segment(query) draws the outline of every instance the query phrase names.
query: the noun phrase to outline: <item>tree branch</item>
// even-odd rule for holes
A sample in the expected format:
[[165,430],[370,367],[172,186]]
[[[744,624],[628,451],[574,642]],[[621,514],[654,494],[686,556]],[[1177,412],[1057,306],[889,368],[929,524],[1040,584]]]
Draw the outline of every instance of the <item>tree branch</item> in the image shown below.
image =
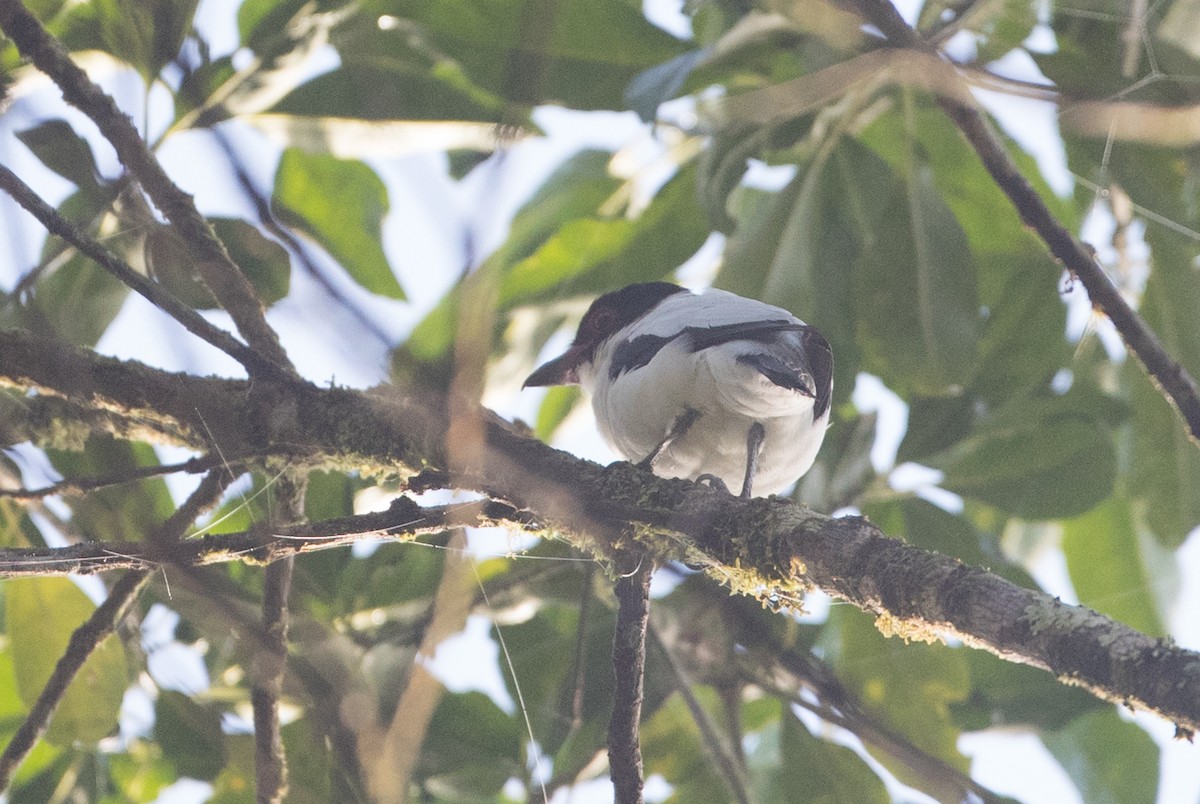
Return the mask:
[[[288,604],[294,567],[294,556],[290,555],[267,565],[264,572],[264,589],[262,605],[262,623],[264,643],[255,655],[250,692],[254,723],[256,786],[256,801],[260,804],[277,804],[283,800],[288,788],[287,765],[280,728],[279,703],[287,663],[288,637]],[[285,525],[303,520],[307,476],[285,473],[280,481],[278,499],[281,506],[281,518]]]
[[[938,103],[964,135],[997,185],[1010,199],[1023,222],[1037,232],[1053,254],[1084,286],[1093,305],[1110,319],[1129,349],[1137,356],[1155,385],[1182,417],[1192,441],[1200,446],[1200,387],[1183,365],[1168,354],[1155,333],[1126,301],[1095,259],[1091,251],[1058,222],[1031,184],[1020,172],[978,107],[964,100],[970,98],[964,83],[961,92],[939,93]],[[922,40],[888,0],[858,0],[865,16],[895,44],[940,57],[936,49]]]
[[640,804],[643,800],[643,768],[639,736],[643,691],[646,637],[649,612],[649,588],[653,570],[653,560],[641,551],[624,556],[637,562],[632,569],[617,578],[615,590],[618,606],[614,632],[612,656],[615,680],[612,713],[608,731],[609,764],[617,804]]
[[65,100],[91,118],[114,148],[123,165],[136,178],[159,209],[193,250],[201,277],[214,296],[229,313],[247,343],[275,365],[271,373],[292,372],[291,366],[275,332],[267,325],[262,305],[253,287],[230,258],[224,246],[194,205],[191,196],[174,184],[137,132],[129,118],[71,59],[66,50],[18,0],[0,0],[0,27],[16,44],[23,57],[30,60],[59,86]]
[[67,478],[39,489],[8,489],[0,488],[0,497],[19,500],[37,500],[56,495],[80,495],[91,491],[144,479],[180,472],[197,473],[206,471],[222,463],[221,457],[216,454],[192,458],[179,463],[140,467],[116,475]]
[[[740,500],[685,481],[665,480],[623,462],[605,468],[549,447],[481,408],[488,446],[451,479],[454,487],[481,491],[512,509],[530,512],[547,537],[561,539],[606,561],[636,538],[658,558],[681,558],[704,565],[708,574],[735,591],[787,601],[814,586],[876,615],[883,632],[921,639],[956,638],[1008,660],[1037,666],[1108,701],[1154,712],[1185,730],[1200,729],[1200,654],[1154,639],[1088,609],[1067,604],[941,554],[914,548],[889,537],[865,519],[850,517],[832,519],[780,498]],[[60,344],[48,345],[21,334],[0,332],[0,383],[20,376],[45,392],[124,410],[150,410],[164,422],[173,422],[186,446],[205,451],[210,438],[200,426],[201,414],[211,425],[227,454],[270,455],[384,477],[414,477],[422,467],[445,468],[446,399],[420,400],[391,389],[386,393],[362,392],[296,383],[263,400],[247,392],[243,381],[190,377],[105,358]],[[247,540],[248,560],[270,560],[279,543]]]
[[500,502],[486,500],[450,506],[422,507],[407,497],[398,497],[387,511],[274,529],[258,528],[233,533],[211,534],[171,542],[150,544],[145,541],[107,542],[84,542],[66,547],[0,548],[0,578],[96,574],[121,569],[153,570],[162,566],[197,567],[234,561],[263,565],[302,554],[343,546],[370,539],[403,542],[453,529],[494,526],[499,523],[522,528],[530,522],[528,515]]

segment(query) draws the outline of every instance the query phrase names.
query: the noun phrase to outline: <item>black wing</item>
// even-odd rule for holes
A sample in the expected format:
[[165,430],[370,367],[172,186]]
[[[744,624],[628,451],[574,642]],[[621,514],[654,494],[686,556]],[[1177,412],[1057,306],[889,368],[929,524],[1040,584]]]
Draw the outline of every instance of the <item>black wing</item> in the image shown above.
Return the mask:
[[[610,368],[610,380],[624,373],[647,365],[664,346],[677,338],[689,338],[689,350],[695,352],[730,342],[743,340],[761,343],[770,347],[767,351],[739,357],[740,361],[752,366],[777,385],[802,392],[814,398],[814,419],[823,415],[831,403],[833,364],[831,349],[826,339],[813,327],[788,320],[770,320],[701,327],[686,327],[674,336],[641,335],[616,346]],[[779,334],[788,332],[800,333],[800,344],[780,339]]]

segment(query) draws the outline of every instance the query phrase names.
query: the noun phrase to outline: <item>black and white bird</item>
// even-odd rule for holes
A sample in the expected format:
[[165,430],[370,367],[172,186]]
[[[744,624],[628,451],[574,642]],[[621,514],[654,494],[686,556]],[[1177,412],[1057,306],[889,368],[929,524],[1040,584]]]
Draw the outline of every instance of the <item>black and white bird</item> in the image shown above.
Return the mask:
[[742,496],[774,494],[788,488],[812,466],[825,434],[830,414],[833,362],[829,342],[817,331],[784,309],[716,289],[697,294],[666,281],[631,285],[599,297],[584,315],[573,343],[563,355],[540,366],[525,380],[524,387],[578,384],[590,392],[599,431],[610,447],[628,460],[647,466],[660,476],[716,481],[728,488],[740,487]]

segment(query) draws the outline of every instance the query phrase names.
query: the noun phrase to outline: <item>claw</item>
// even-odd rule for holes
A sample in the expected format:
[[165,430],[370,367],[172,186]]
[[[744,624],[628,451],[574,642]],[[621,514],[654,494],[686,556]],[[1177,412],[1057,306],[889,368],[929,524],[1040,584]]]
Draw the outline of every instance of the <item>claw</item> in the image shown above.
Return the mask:
[[698,476],[695,482],[707,485],[726,494],[732,494],[725,482],[719,477],[713,474],[706,473]]

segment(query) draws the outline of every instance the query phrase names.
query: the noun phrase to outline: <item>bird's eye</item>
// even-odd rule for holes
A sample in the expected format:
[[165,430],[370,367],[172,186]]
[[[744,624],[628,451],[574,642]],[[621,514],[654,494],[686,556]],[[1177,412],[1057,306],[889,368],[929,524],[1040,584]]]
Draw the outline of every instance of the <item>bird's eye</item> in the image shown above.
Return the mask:
[[616,312],[607,308],[601,308],[594,311],[586,323],[589,331],[594,334],[608,334],[615,328],[616,318]]

